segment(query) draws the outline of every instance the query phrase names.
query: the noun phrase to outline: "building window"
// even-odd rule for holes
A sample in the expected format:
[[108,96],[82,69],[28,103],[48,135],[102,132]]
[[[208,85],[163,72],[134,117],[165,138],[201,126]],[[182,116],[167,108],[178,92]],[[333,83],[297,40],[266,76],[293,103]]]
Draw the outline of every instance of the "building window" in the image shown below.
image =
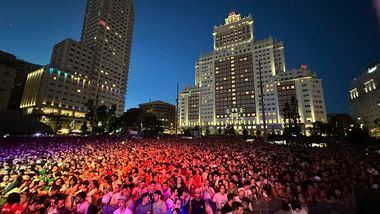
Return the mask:
[[364,83],[364,89],[366,93],[367,93],[375,89],[376,89],[376,87],[375,83],[373,79],[370,80]]
[[359,97],[359,94],[357,88],[353,88],[355,89],[350,90],[350,98],[353,99]]

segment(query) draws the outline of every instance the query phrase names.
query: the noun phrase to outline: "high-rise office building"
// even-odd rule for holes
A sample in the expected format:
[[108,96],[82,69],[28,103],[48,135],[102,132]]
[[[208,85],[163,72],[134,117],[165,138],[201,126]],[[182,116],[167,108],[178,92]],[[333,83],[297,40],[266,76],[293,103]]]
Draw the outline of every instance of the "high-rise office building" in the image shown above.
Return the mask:
[[27,62],[23,60],[18,59],[13,55],[6,52],[0,51],[0,110],[13,110],[17,111],[20,110],[20,104],[24,87],[28,73],[29,72],[42,67],[42,66]]
[[372,131],[375,136],[380,136],[380,72],[380,62],[379,62],[370,66],[356,78],[352,82],[350,87],[349,94],[350,105],[353,117],[359,124],[363,124]]
[[4,110],[8,109],[7,108],[11,93],[13,84],[16,74],[17,65],[16,64],[16,57],[12,55],[5,52],[0,52],[0,111]]
[[[56,118],[61,112],[70,111],[74,112],[80,112],[85,113],[87,110],[86,104],[90,99],[93,100],[96,106],[104,105],[109,106],[116,105],[118,116],[124,111],[130,57],[134,19],[134,4],[133,0],[88,0],[85,14],[80,43],[74,40],[69,38],[55,45],[53,49],[49,65],[45,66],[43,73],[50,76],[41,79],[45,81],[51,81],[50,84],[38,83],[48,88],[43,90],[51,93],[40,94],[36,97],[42,97],[35,102],[29,102],[34,94],[24,93],[24,102],[21,106],[28,114],[36,114],[40,116]],[[64,114],[67,122],[62,125],[65,129],[77,119]],[[48,114],[40,110],[45,107],[57,109]],[[65,84],[73,80],[77,82],[67,85]],[[27,79],[31,81],[37,81],[32,77]],[[59,95],[54,93],[54,91],[59,91]],[[58,81],[56,85],[54,81]],[[27,84],[31,86],[34,84]]]
[[[202,55],[195,65],[195,86],[185,88],[179,95],[178,123],[181,128],[197,126],[206,127],[213,133],[230,125],[239,131],[246,129],[252,132],[263,129],[265,120],[267,129],[280,133],[284,126],[279,106],[276,81],[280,80],[282,75],[286,75],[285,68],[284,48],[282,43],[270,37],[263,40],[255,40],[253,20],[251,16],[244,17],[231,11],[224,24],[214,28],[213,35],[214,40],[213,44],[214,50],[210,53]],[[310,124],[319,120],[326,121],[326,114],[323,101],[323,112],[321,117],[308,117],[309,121],[301,117],[301,122]],[[300,108],[304,108],[303,100],[298,100]],[[316,79],[316,75],[302,74]],[[320,85],[319,93],[323,93]],[[323,100],[323,95],[319,94],[320,98]]]

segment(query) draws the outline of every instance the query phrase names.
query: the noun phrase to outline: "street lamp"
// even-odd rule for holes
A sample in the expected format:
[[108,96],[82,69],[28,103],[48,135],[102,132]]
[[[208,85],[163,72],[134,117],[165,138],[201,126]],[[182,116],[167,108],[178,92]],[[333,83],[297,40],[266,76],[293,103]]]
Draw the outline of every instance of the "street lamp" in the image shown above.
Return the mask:
[[266,119],[264,105],[264,99],[262,79],[261,65],[261,61],[260,59],[258,63],[259,77],[261,99],[261,111],[263,122],[264,132],[263,139],[265,144],[267,141],[267,134]]

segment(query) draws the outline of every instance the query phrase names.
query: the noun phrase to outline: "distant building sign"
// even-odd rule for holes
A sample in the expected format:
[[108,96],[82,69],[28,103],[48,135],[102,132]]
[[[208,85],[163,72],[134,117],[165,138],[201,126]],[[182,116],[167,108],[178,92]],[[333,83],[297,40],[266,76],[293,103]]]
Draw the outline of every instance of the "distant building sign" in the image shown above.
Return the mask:
[[373,67],[368,68],[368,73],[370,73],[374,72],[377,68],[377,66],[373,66]]

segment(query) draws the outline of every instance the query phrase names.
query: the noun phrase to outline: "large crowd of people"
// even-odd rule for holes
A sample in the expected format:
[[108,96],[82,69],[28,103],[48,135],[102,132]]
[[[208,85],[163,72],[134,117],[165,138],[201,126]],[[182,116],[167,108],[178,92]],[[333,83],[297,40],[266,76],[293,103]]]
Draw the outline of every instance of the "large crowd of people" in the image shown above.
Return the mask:
[[377,190],[380,183],[379,168],[379,155],[369,154],[348,146],[344,149],[316,148],[298,146],[240,142],[231,140],[205,138],[193,140],[178,139],[154,140],[125,140],[118,138],[105,138],[58,137],[54,138],[23,138],[6,140],[0,144],[0,205],[1,213],[107,213],[165,214],[210,213],[329,213],[333,203],[337,213],[353,212],[354,189]]

